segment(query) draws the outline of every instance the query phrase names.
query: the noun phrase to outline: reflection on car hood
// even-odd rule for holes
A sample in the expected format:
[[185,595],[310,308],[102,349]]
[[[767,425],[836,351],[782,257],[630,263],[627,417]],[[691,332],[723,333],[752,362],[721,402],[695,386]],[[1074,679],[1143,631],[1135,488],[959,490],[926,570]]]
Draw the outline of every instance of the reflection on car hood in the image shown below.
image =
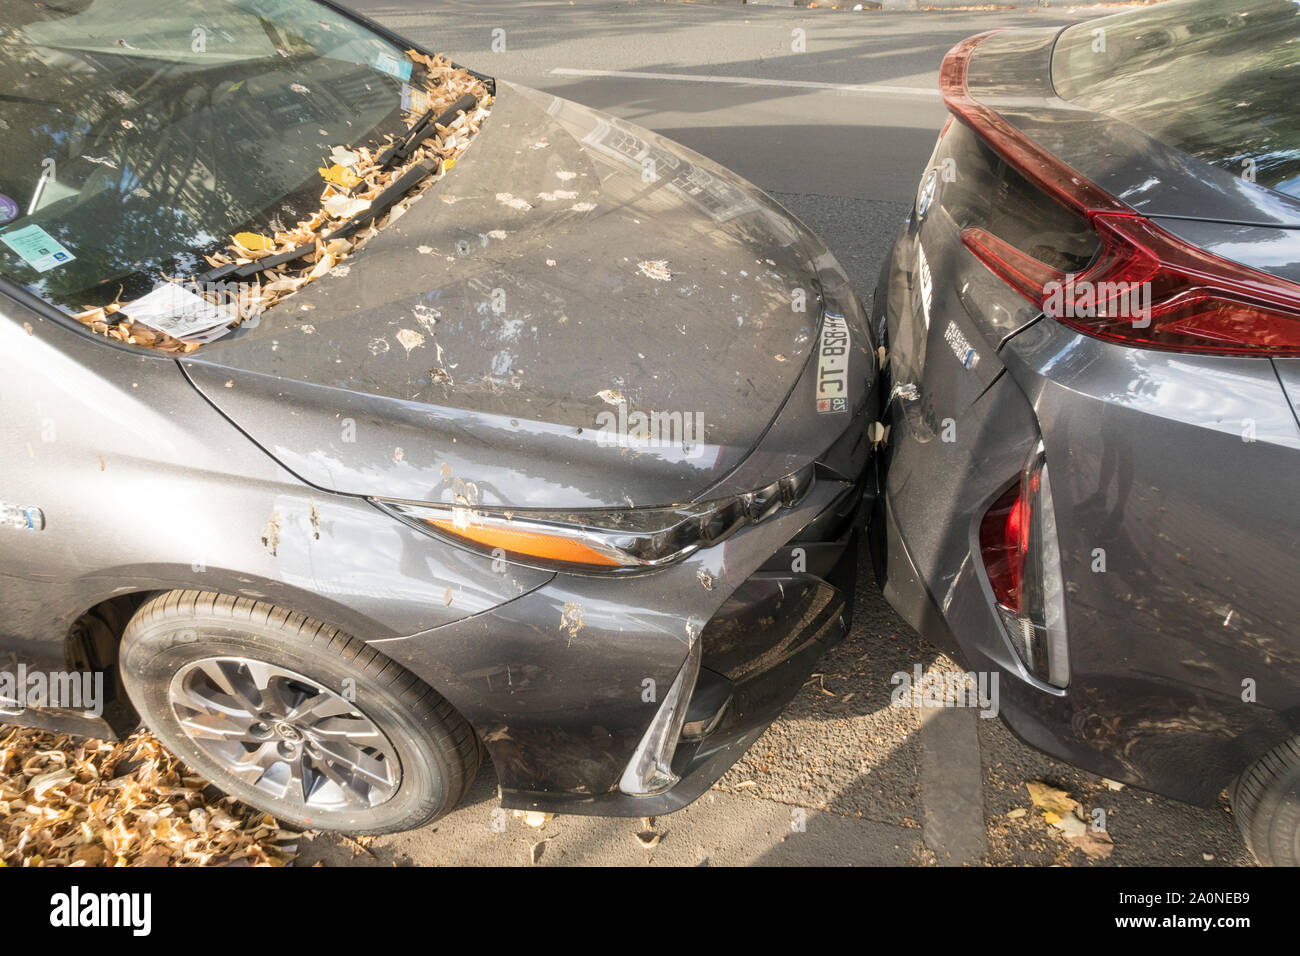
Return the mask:
[[[501,84],[492,114],[458,166],[354,257],[236,333],[181,361],[193,383],[258,443],[307,482],[335,491],[418,500],[448,500],[456,482],[481,504],[520,507],[580,507],[666,504],[696,498],[738,466],[778,412],[814,348],[821,309],[814,264],[825,248],[775,203],[747,183],[676,144],[592,110],[530,89]],[[638,413],[662,415],[650,441],[617,437],[638,432]]]

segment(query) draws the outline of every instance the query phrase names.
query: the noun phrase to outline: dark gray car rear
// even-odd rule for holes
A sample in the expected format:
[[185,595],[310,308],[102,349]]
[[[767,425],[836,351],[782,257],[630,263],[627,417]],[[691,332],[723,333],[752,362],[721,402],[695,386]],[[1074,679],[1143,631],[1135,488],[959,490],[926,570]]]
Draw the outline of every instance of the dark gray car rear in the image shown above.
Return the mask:
[[[958,118],[945,127],[877,291],[874,322],[890,354],[884,390],[888,436],[876,537],[878,570],[889,598],[919,631],[961,652],[972,668],[1001,675],[1001,713],[1019,736],[1053,754],[1109,777],[1199,803],[1212,802],[1247,766],[1300,730],[1300,662],[1294,582],[1300,573],[1300,522],[1293,502],[1300,438],[1296,417],[1300,358],[1134,346],[1089,335],[1047,315],[990,270],[962,240],[963,228],[973,223],[1055,258],[1062,273],[1082,273],[1096,252],[1094,236],[992,147],[987,135]],[[1290,99],[1276,96],[1297,70],[1284,41],[1297,35],[1294,4],[1167,4],[1073,27],[992,34],[973,45],[966,78],[970,95],[1006,121],[1008,142],[1018,133],[1139,216],[1193,246],[1283,280],[1300,280],[1300,203],[1292,190],[1296,116]],[[1050,475],[1063,595],[1065,642],[1050,673],[1028,663],[1002,623],[981,554],[981,522],[1016,480],[1040,441]]]

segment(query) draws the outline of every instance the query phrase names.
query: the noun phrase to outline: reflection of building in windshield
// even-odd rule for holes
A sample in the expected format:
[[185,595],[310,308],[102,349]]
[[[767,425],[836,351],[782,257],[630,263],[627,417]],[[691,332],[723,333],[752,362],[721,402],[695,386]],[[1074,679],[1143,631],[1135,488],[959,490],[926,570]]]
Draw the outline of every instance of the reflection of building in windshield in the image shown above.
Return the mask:
[[22,27],[27,40],[48,50],[78,53],[127,54],[142,60],[161,60],[178,66],[310,55],[325,57],[399,75],[400,49],[343,17],[308,0],[245,3],[232,0],[168,0],[165,5],[153,0],[80,0],[80,10],[45,8],[37,4],[38,16],[23,16],[19,23],[0,15],[0,22],[11,28]]
[[584,144],[639,170],[650,168],[658,181],[664,181],[670,190],[686,198],[718,222],[724,222],[748,213],[763,212],[763,207],[743,190],[677,155],[603,119],[583,140]]
[[[39,278],[6,248],[0,248],[0,269],[17,271],[47,294],[81,307],[147,294],[160,272],[185,274],[204,265],[200,254],[222,246],[233,232],[282,232],[319,210],[322,183],[317,169],[332,147],[377,138],[379,130],[399,127],[401,79],[371,65],[320,53],[295,32],[300,23],[281,24],[274,42],[251,15],[229,4],[211,3],[207,40],[196,44],[192,25],[151,34],[137,23],[151,5],[142,0],[81,0],[81,13],[13,26],[13,8],[0,9],[0,105],[6,152],[0,171],[0,190],[25,215],[13,228],[34,224],[75,254],[64,266]],[[330,18],[314,24],[334,51],[348,34]],[[121,21],[108,31],[113,11]],[[239,57],[218,53],[228,45]]]

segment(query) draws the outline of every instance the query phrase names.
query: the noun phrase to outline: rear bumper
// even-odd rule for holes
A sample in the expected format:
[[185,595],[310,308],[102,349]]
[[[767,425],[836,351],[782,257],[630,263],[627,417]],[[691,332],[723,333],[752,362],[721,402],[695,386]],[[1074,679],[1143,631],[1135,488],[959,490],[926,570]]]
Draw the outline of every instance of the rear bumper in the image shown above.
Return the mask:
[[[1092,772],[1190,802],[1208,805],[1251,761],[1300,730],[1300,655],[1285,597],[1296,572],[1294,517],[1272,505],[1294,462],[1295,425],[1286,406],[1271,400],[1278,388],[1269,368],[1241,360],[1198,360],[1128,349],[1074,334],[1044,319],[982,355],[988,383],[974,398],[957,402],[947,383],[962,374],[950,351],[937,347],[914,375],[920,397],[904,413],[897,398],[881,415],[890,437],[878,460],[883,477],[871,529],[873,563],[884,594],[907,621],[932,643],[958,654],[972,671],[998,676],[999,715],[1028,744]],[[999,621],[979,551],[978,522],[1041,439],[1052,471],[1066,605],[1071,680],[1065,689],[1047,686],[1027,673]],[[876,328],[914,330],[881,300]],[[934,315],[931,329],[968,321],[958,306]],[[951,415],[950,442],[917,426]],[[1243,445],[1237,421],[1250,416],[1258,423],[1258,440]]]

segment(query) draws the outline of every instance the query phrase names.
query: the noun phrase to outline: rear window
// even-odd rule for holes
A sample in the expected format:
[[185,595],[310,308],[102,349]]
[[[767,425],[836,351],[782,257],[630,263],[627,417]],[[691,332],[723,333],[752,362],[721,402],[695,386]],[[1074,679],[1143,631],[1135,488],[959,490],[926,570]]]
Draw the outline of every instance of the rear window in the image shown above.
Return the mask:
[[1155,138],[1211,164],[1283,193],[1300,197],[1300,102],[1295,95],[1300,86],[1300,5],[1290,0],[1180,0],[1071,26],[1061,34],[1053,53],[1052,78],[1058,95],[1081,106],[1129,122]]
[[959,231],[971,227],[981,228],[1054,269],[1064,273],[1078,273],[1087,268],[1099,249],[1099,238],[1086,219],[1051,200],[1000,157],[964,123],[954,122],[942,141],[935,165],[942,171],[950,166],[961,173],[942,183],[938,198]]

